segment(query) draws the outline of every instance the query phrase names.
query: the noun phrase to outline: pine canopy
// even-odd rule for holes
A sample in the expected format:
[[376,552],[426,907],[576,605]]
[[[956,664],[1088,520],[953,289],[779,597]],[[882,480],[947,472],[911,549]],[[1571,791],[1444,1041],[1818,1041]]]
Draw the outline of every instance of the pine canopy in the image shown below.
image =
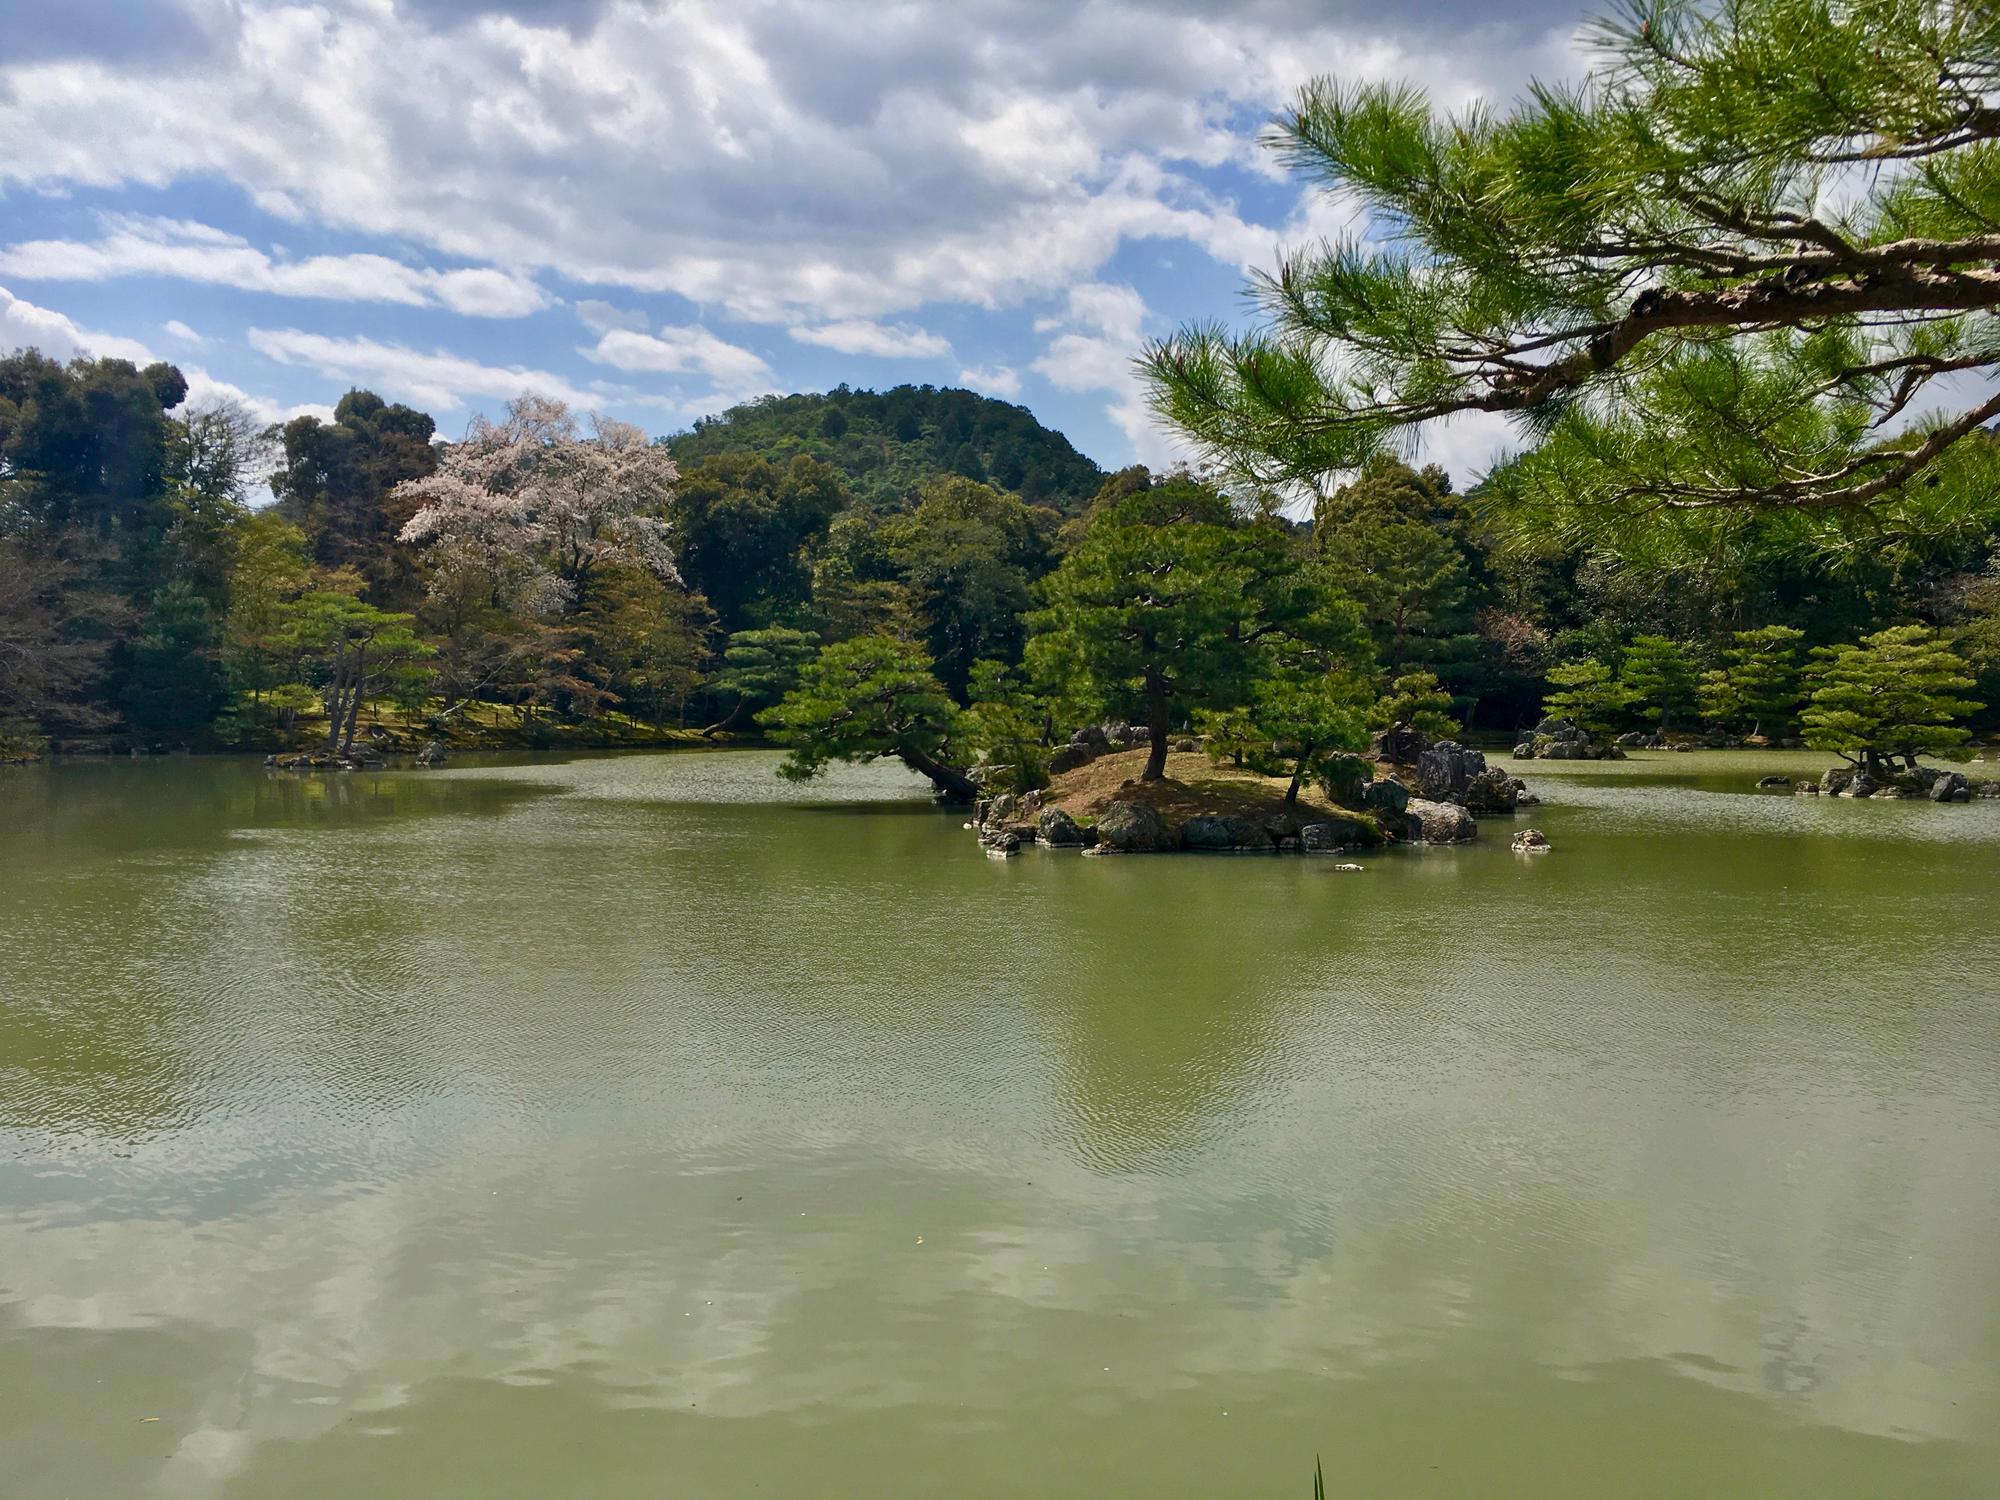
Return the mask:
[[2000,446],[1980,430],[1999,416],[2000,282],[2000,7],[1966,0],[1654,0],[1594,29],[1595,68],[1577,85],[1538,85],[1508,114],[1478,106],[1444,117],[1416,87],[1320,80],[1303,90],[1271,139],[1292,166],[1365,214],[1362,235],[1293,249],[1251,288],[1261,319],[1249,333],[1199,325],[1150,348],[1144,358],[1158,410],[1227,470],[1257,485],[1323,487],[1384,450],[1408,450],[1426,425],[1472,413],[1506,413],[1526,450],[1488,477],[1489,496],[1532,529],[1644,552],[1701,549],[1775,522],[1794,544],[1836,552],[1888,534],[1937,537],[1989,522],[2000,490]]

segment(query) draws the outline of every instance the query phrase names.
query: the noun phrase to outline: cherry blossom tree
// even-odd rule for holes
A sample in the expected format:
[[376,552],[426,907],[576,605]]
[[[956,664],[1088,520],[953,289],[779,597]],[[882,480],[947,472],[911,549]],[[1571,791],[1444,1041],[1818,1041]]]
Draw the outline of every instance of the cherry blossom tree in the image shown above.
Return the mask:
[[585,424],[561,401],[529,394],[512,401],[502,421],[475,420],[465,441],[446,450],[434,474],[400,484],[396,494],[417,506],[400,539],[425,549],[432,562],[433,587],[461,588],[468,568],[491,578],[497,602],[531,616],[576,614],[585,606],[594,575],[604,566],[638,566],[668,584],[680,582],[661,511],[672,494],[679,472],[665,448],[653,445],[636,426],[591,415]]

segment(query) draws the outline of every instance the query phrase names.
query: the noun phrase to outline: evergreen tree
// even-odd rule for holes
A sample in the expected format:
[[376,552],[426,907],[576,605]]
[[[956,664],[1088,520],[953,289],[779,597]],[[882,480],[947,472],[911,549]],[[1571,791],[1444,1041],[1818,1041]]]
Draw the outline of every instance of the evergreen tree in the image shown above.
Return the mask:
[[1151,734],[1143,780],[1161,780],[1175,716],[1246,701],[1261,666],[1265,639],[1311,611],[1323,595],[1323,586],[1309,582],[1284,529],[1270,520],[1245,520],[1214,488],[1184,476],[1124,492],[1114,475],[1082,541],[1041,584],[1046,607],[1031,619],[1030,662],[1045,685],[1104,710],[1136,712]]
[[221,631],[213,608],[189,580],[175,579],[159,590],[131,648],[123,675],[122,705],[133,728],[144,734],[188,734],[206,730],[227,697],[226,681],[219,658]]
[[1703,673],[1698,692],[1703,717],[1718,726],[1732,728],[1747,725],[1750,733],[1761,737],[1785,732],[1800,702],[1800,677],[1796,651],[1804,632],[1788,626],[1774,625],[1734,633],[1732,647],[1725,653],[1728,666]]
[[1959,0],[1881,0],[1832,7],[1815,0],[1646,0],[1593,35],[1597,66],[1583,86],[1537,86],[1511,114],[1476,105],[1446,120],[1415,86],[1321,80],[1300,92],[1275,142],[1292,166],[1367,210],[1368,227],[1343,242],[1306,244],[1255,284],[1266,322],[1245,334],[1201,325],[1146,352],[1157,407],[1217,463],[1262,486],[1312,485],[1407,442],[1413,430],[1469,412],[1509,413],[1535,446],[1488,477],[1487,498],[1519,525],[1544,535],[1585,536],[1655,564],[1693,565],[1775,517],[1794,552],[1851,553],[1862,534],[1961,535],[1987,525],[2000,505],[2000,447],[1975,435],[2000,413],[1990,379],[1959,387],[1977,393],[1889,438],[1890,419],[1953,395],[1941,378],[2000,370],[1993,226],[2000,221],[2000,116],[1991,99],[2000,64],[2000,10]]
[[1880,778],[1886,762],[1898,756],[1913,770],[1920,754],[1965,760],[1969,731],[1954,722],[1976,711],[1981,705],[1960,695],[1974,683],[1964,660],[1929,628],[1911,625],[1877,632],[1854,644],[1815,648],[1807,675],[1812,691],[1801,718],[1808,746],[1831,751]]
[[1413,672],[1395,677],[1375,706],[1370,720],[1375,726],[1384,728],[1399,724],[1408,724],[1437,739],[1454,739],[1461,731],[1461,726],[1449,713],[1453,700],[1430,672]]
[[797,686],[801,673],[820,651],[820,640],[814,633],[785,627],[735,632],[729,637],[723,653],[723,667],[712,680],[711,687],[716,694],[733,700],[726,716],[704,732],[714,734],[746,724],[761,711],[779,702]]
[[789,753],[778,774],[792,781],[807,781],[823,773],[832,761],[855,762],[892,757],[929,779],[942,796],[968,801],[978,790],[962,770],[967,758],[962,713],[937,681],[921,646],[882,638],[861,638],[827,646],[803,672],[798,685],[782,702],[758,715],[758,720]]
[[1696,692],[1696,669],[1685,645],[1665,636],[1641,634],[1634,637],[1624,651],[1619,671],[1619,682],[1626,691],[1628,704],[1652,713],[1657,729],[1666,730],[1675,716],[1694,707]]
[[1553,666],[1547,674],[1548,685],[1557,690],[1544,697],[1544,715],[1567,717],[1587,733],[1598,738],[1607,737],[1616,727],[1620,716],[1631,704],[1631,689],[1615,679],[1611,666],[1596,658]]

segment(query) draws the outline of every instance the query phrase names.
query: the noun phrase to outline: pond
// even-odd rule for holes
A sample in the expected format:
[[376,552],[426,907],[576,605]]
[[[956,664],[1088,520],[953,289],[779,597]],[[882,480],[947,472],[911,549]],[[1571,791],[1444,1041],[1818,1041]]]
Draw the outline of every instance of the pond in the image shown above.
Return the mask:
[[[1521,768],[1547,803],[1465,848],[1367,854],[1361,874],[1314,857],[990,858],[897,767],[855,768],[804,792],[774,779],[770,754],[722,751],[297,778],[228,758],[57,765],[0,771],[0,1485],[10,1497],[1309,1496],[1316,1457],[1335,1496],[1944,1495],[2000,1492],[2000,804],[1858,803],[1754,793],[1759,774],[1818,771],[1818,758],[1712,753]],[[1515,856],[1505,833],[1532,820],[1556,851]]]

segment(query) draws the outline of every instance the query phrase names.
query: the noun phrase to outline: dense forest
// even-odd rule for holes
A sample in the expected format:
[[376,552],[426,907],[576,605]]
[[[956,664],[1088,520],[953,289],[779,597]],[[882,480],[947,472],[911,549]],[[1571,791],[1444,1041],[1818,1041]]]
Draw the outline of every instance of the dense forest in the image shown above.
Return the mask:
[[1075,450],[1063,435],[1043,427],[1026,409],[963,390],[902,386],[880,393],[840,387],[826,394],[775,396],[733,408],[667,440],[683,466],[725,453],[749,453],[773,461],[803,454],[833,465],[860,503],[879,512],[910,507],[922,486],[941,475],[957,475],[1015,493],[1032,505],[1048,505],[1069,515],[1082,510],[1104,477],[1097,465]]
[[0,360],[0,732],[13,752],[122,746],[269,749],[317,743],[624,743],[682,733],[798,735],[799,717],[774,712],[838,646],[859,641],[936,694],[925,731],[945,760],[1000,755],[1027,766],[1071,723],[1106,715],[1203,732],[1232,753],[1303,739],[1332,754],[1390,715],[1509,736],[1554,705],[1600,733],[1654,728],[1797,734],[1815,657],[1891,627],[1918,626],[1981,680],[1943,694],[1955,707],[2000,701],[2000,583],[1991,536],[1952,547],[1885,545],[1833,561],[1777,545],[1740,548],[1717,568],[1651,570],[1588,545],[1514,538],[1441,471],[1376,458],[1303,517],[1190,474],[1100,473],[1020,409],[950,391],[841,392],[757,402],[663,443],[530,397],[450,443],[425,413],[351,390],[328,422],[307,416],[267,431],[227,405],[189,409],[177,370],[104,359],[60,365],[28,350]]

